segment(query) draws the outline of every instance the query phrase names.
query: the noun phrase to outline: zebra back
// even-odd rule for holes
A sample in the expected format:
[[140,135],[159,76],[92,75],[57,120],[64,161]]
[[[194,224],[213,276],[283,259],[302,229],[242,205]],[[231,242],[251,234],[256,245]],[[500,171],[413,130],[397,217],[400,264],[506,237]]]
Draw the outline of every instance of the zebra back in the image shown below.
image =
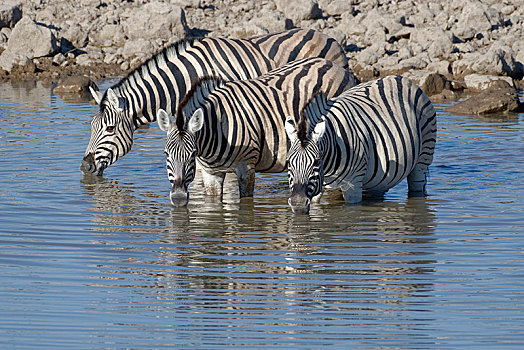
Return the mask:
[[[295,61],[255,79],[227,82],[206,96],[204,102],[199,104],[193,101],[200,101],[200,97],[186,97],[192,108],[187,108],[188,104],[179,106],[185,118],[189,118],[195,111],[194,107],[203,108],[206,116],[204,126],[197,137],[197,141],[200,146],[200,159],[209,170],[215,171],[233,168],[235,163],[243,161],[252,161],[257,172],[280,172],[286,169],[287,140],[284,128],[285,118],[290,115],[295,118],[315,93],[322,90],[330,97],[336,96],[346,89],[354,85],[354,80],[348,71],[330,61],[318,58]],[[194,94],[208,88],[194,89]],[[207,84],[209,80],[205,80],[200,84]],[[254,159],[244,159],[252,155]]]
[[[81,169],[84,174],[102,175],[104,169],[129,152],[133,143],[134,130],[155,121],[157,110],[162,109],[173,115],[178,104],[191,87],[193,82],[200,77],[212,75],[217,76],[227,81],[258,77],[276,67],[277,63],[269,57],[275,57],[281,65],[285,60],[320,54],[335,60],[339,59],[339,54],[331,49],[332,45],[320,52],[313,50],[319,42],[316,34],[306,36],[310,31],[294,30],[278,34],[286,39],[276,40],[277,36],[270,35],[268,41],[259,36],[256,40],[244,39],[207,38],[181,40],[156,54],[109,89],[101,96],[94,92],[95,100],[100,104],[100,109],[93,119],[91,126],[91,137],[82,162]],[[294,53],[290,55],[281,51],[288,51],[291,45],[298,46]]]
[[390,76],[362,84],[348,90],[331,101],[326,114],[328,131],[322,140],[321,147],[326,159],[324,172],[326,184],[337,186],[353,177],[361,177],[364,190],[370,192],[384,192],[397,184],[409,174],[417,164],[428,166],[432,163],[436,133],[436,114],[431,102],[421,89],[408,79],[400,76]]
[[249,40],[258,45],[261,51],[275,62],[276,66],[281,66],[288,62],[309,57],[316,57],[325,58],[330,60],[346,69],[350,68],[349,67],[347,58],[341,45],[333,38],[311,29],[301,29],[300,28],[273,34],[253,37]]

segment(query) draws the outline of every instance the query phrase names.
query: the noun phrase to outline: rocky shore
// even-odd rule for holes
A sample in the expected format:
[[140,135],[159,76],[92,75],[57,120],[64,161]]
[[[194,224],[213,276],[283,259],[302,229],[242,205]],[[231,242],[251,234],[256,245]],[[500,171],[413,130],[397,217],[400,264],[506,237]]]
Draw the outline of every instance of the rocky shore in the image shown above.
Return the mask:
[[124,75],[163,47],[187,36],[205,36],[247,37],[298,27],[316,29],[337,39],[345,48],[351,69],[361,82],[390,74],[403,74],[417,83],[436,101],[455,100],[461,91],[477,92],[492,88],[524,88],[524,0],[462,0],[439,2],[428,0],[263,0],[259,1],[245,0],[130,0],[125,2],[117,0],[4,0],[0,6],[0,81],[41,80],[49,84],[60,84],[74,76],[86,76],[94,80],[106,77]]

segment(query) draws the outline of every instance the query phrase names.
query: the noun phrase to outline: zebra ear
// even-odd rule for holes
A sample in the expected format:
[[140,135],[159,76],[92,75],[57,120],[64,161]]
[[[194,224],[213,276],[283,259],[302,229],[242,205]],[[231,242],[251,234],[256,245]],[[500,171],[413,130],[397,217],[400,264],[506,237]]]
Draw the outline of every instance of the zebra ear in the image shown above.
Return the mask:
[[297,138],[297,132],[295,126],[294,118],[291,116],[287,116],[285,123],[285,128],[287,135],[291,142],[295,141]]
[[326,121],[324,116],[323,115],[317,124],[316,124],[314,129],[312,133],[312,138],[315,143],[317,143],[322,136],[324,135],[326,127]]
[[103,95],[100,91],[96,91],[90,86],[89,85],[90,94],[91,92],[92,96],[97,104],[100,105],[100,103],[102,99]]
[[168,132],[173,128],[173,123],[172,123],[170,118],[166,111],[160,108],[157,112],[157,120],[159,128],[163,131]]
[[203,125],[204,119],[203,109],[199,108],[193,114],[189,120],[187,130],[192,133],[195,133],[201,129]]
[[120,111],[122,111],[124,108],[124,103],[122,98],[119,98],[113,90],[114,89],[109,88],[107,91],[107,98],[109,102],[110,105],[114,108]]

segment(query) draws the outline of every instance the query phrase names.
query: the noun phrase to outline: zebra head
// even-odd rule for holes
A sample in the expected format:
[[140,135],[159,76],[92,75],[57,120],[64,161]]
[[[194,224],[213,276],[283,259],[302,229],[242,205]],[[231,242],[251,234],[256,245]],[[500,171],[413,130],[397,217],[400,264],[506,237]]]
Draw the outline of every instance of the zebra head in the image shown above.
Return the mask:
[[324,179],[322,154],[318,143],[325,131],[325,119],[323,116],[315,126],[313,131],[308,136],[306,121],[302,115],[299,120],[297,128],[293,119],[290,115],[286,120],[285,127],[286,132],[290,141],[290,147],[288,151],[288,177],[291,194],[288,202],[291,208],[294,213],[309,213],[311,199],[315,196],[321,193]]
[[196,156],[198,151],[196,139],[196,133],[202,128],[204,116],[202,109],[198,108],[186,123],[179,122],[180,118],[177,118],[177,124],[173,123],[171,119],[165,111],[161,109],[157,111],[157,120],[160,129],[167,132],[167,136],[165,144],[166,164],[168,178],[172,185],[170,193],[170,200],[173,206],[183,206],[187,205],[189,198],[189,193],[188,189],[190,184],[194,179],[196,170]]
[[113,89],[109,88],[104,95],[90,88],[90,90],[95,100],[100,107],[99,111],[93,118],[91,122],[91,137],[81,164],[80,169],[84,175],[91,175],[102,176],[105,169],[130,150],[133,142],[134,127],[131,118],[127,118],[125,99],[117,96]]

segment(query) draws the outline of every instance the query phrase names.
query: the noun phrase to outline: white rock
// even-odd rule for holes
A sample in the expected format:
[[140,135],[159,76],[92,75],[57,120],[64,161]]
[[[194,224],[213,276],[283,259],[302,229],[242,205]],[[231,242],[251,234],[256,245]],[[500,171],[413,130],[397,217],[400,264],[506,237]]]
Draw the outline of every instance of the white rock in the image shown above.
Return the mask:
[[124,59],[128,59],[133,57],[137,57],[143,60],[150,56],[155,49],[152,43],[148,40],[142,39],[132,40],[126,41],[122,51],[122,55]]
[[454,34],[461,39],[466,40],[472,39],[477,33],[484,33],[491,30],[492,26],[500,25],[503,21],[501,13],[489,6],[478,1],[467,1],[464,6],[453,29]]
[[317,2],[313,0],[275,0],[276,5],[278,10],[282,12],[286,17],[290,19],[294,22],[298,22],[303,20],[314,19],[321,17],[321,10],[320,10]]
[[20,1],[6,0],[2,0],[2,2],[0,5],[0,28],[6,27],[13,28],[16,23],[22,18],[22,2]]
[[187,26],[184,11],[180,7],[173,5],[155,1],[138,8],[129,9],[124,13],[129,17],[122,23],[125,35],[131,40],[142,39],[163,39],[167,41],[173,37],[182,38],[185,36]]
[[476,73],[488,75],[502,75],[513,76],[517,74],[517,66],[510,47],[500,45],[496,44],[491,45],[487,52],[481,51],[465,54],[462,59],[453,62],[453,75],[462,76],[473,73]]
[[0,56],[0,68],[6,71],[10,72],[14,67],[19,65],[22,66],[28,63],[29,59],[27,56],[10,52],[11,51],[5,50]]
[[479,91],[484,90],[488,88],[492,82],[496,81],[501,80],[508,82],[513,87],[513,82],[512,78],[508,77],[500,76],[487,75],[475,74],[472,74],[464,76],[464,82],[468,89],[476,90]]
[[7,50],[14,54],[30,57],[29,59],[51,55],[57,48],[56,43],[56,39],[51,30],[41,25],[36,24],[34,21],[27,17],[23,17],[15,26],[12,31],[8,42],[8,46]]
[[438,60],[437,61],[431,62],[427,65],[426,70],[431,72],[435,72],[443,75],[447,75],[450,74],[451,70],[451,65],[449,61],[443,60],[442,61]]
[[430,57],[446,57],[453,51],[453,34],[450,32],[437,27],[427,27],[412,31],[409,42],[421,45],[422,49],[427,52]]

